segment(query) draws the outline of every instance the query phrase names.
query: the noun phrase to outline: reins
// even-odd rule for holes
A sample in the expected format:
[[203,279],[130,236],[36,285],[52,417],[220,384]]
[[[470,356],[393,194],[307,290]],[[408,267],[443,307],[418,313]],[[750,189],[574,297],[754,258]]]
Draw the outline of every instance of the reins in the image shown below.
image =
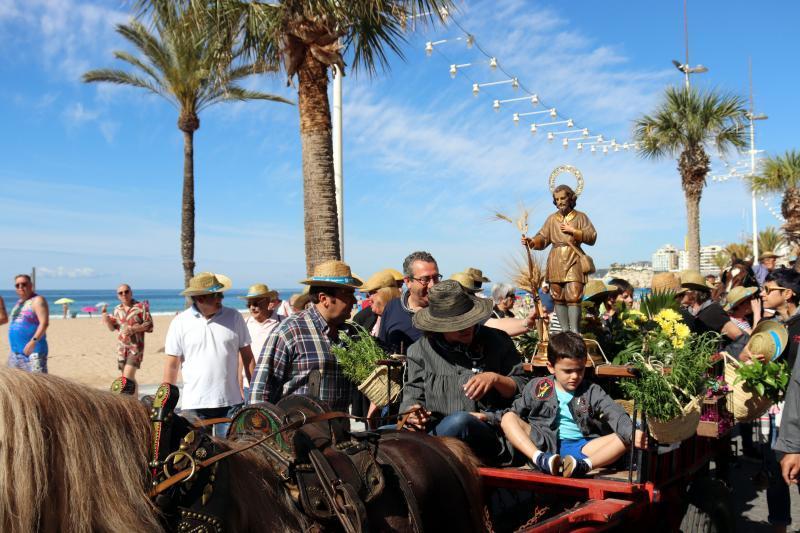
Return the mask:
[[[235,447],[199,462],[187,452],[180,450],[170,453],[163,461],[165,473],[168,477],[150,490],[148,497],[153,498],[178,483],[190,479],[199,471],[229,456],[245,451],[261,444],[273,437],[283,432],[299,428],[307,424],[342,418],[358,420],[368,420],[368,418],[351,415],[345,412],[337,411],[331,411],[310,417],[301,412],[304,418],[286,424],[274,431],[254,441],[239,447]],[[167,463],[171,458],[180,456],[186,457],[190,463],[188,467],[172,475],[169,474]],[[195,429],[215,424],[230,422],[230,418],[214,418],[199,421],[194,424]],[[423,408],[418,408],[396,415],[401,417],[397,424],[397,430],[402,429],[410,416]]]

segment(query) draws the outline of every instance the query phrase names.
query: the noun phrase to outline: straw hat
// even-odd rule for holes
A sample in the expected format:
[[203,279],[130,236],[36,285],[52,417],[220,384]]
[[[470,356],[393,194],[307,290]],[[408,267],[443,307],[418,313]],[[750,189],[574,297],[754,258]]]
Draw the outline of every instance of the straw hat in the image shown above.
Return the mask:
[[750,287],[736,286],[726,295],[726,302],[724,306],[724,311],[729,311],[735,308],[742,301],[751,297],[758,292],[759,289],[755,287]]
[[772,251],[767,250],[760,254],[758,258],[759,262],[769,258],[778,258],[782,256],[776,254]]
[[583,301],[587,301],[590,300],[594,302],[598,301],[602,301],[609,295],[618,292],[617,288],[606,285],[602,280],[592,279],[594,280],[589,280],[584,289]]
[[366,292],[376,291],[381,288],[388,287],[396,287],[396,283],[395,279],[391,273],[385,270],[373,274],[361,287],[360,290]]
[[704,276],[699,271],[691,270],[685,270],[680,273],[681,286],[687,289],[701,291],[710,292],[711,288],[707,284]]
[[247,300],[248,299],[253,299],[258,298],[269,297],[271,300],[276,291],[271,291],[266,284],[259,283],[250,286],[247,292],[244,296],[239,296],[238,298]]
[[302,293],[297,293],[292,295],[289,300],[292,307],[296,309],[304,309],[310,300],[309,287],[305,287]]
[[463,289],[469,293],[473,294],[481,292],[482,288],[478,286],[476,280],[469,274],[465,272],[460,272],[452,275],[449,279],[457,281],[461,285]]
[[653,293],[662,293],[671,291],[678,295],[687,291],[688,289],[681,287],[681,280],[679,276],[672,272],[661,272],[653,275],[650,288]]
[[745,348],[752,354],[760,354],[773,361],[781,355],[788,341],[788,331],[783,325],[773,320],[766,320],[759,323],[754,329],[748,342]]
[[362,281],[352,275],[350,267],[342,261],[335,260],[331,260],[318,264],[313,271],[313,275],[309,278],[299,282],[303,284],[312,286],[335,287],[346,287],[357,288],[362,285]]
[[388,268],[383,271],[390,273],[395,281],[404,281],[404,275],[400,272],[399,271],[392,268]]
[[228,290],[232,287],[232,280],[225,275],[208,272],[203,272],[196,275],[190,279],[188,287],[179,294],[186,296],[197,296],[224,292]]
[[470,276],[478,283],[485,283],[491,281],[489,278],[484,276],[482,270],[473,267],[469,267],[463,272]]
[[429,305],[414,314],[412,320],[414,327],[422,331],[435,332],[452,332],[464,329],[482,322],[491,315],[493,307],[493,301],[468,294],[456,280],[445,280],[431,287],[428,293]]

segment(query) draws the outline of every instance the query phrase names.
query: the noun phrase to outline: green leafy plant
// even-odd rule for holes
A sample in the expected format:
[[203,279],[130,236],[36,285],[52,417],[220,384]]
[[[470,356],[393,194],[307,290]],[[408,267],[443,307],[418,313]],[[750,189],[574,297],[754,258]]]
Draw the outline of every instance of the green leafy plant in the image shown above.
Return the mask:
[[785,361],[775,361],[761,362],[757,360],[753,360],[749,363],[743,365],[736,370],[737,377],[733,384],[744,382],[754,391],[759,395],[767,398],[776,403],[782,400],[790,378],[790,372]]
[[643,297],[640,304],[640,311],[649,318],[656,316],[660,312],[665,309],[670,309],[676,312],[679,308],[679,303],[675,297],[675,292],[668,290],[663,291],[655,291]]
[[646,332],[639,340],[632,342],[620,356],[640,372],[640,378],[623,381],[620,386],[627,398],[635,401],[638,407],[649,417],[664,421],[680,416],[684,406],[704,391],[706,384],[706,372],[710,365],[711,355],[716,352],[718,335],[710,333],[699,336],[691,334],[676,312],[669,310],[663,310],[652,317],[656,327]]
[[517,348],[526,360],[532,359],[536,352],[539,341],[539,337],[537,331],[533,330],[513,338],[513,339]]
[[385,353],[380,347],[375,338],[363,328],[356,326],[357,332],[355,336],[349,336],[344,331],[340,332],[340,343],[332,345],[331,350],[337,359],[342,373],[355,384],[361,384],[374,371],[377,365],[377,361],[386,357]]

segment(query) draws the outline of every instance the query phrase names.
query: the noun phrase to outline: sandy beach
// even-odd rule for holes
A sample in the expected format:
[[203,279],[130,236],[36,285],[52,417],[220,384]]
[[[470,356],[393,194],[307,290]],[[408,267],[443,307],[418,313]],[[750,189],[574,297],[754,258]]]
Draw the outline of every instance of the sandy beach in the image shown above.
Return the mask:
[[[103,389],[108,388],[113,380],[121,374],[117,369],[116,352],[116,333],[108,330],[98,317],[61,320],[51,320],[47,333],[49,348],[48,367],[49,373],[97,388]],[[154,331],[146,336],[144,357],[141,369],[137,373],[137,381],[143,385],[157,384],[161,382],[164,355],[163,351],[168,326],[174,316],[168,315],[154,316]],[[8,337],[8,325],[0,326],[0,352],[5,366],[9,352]]]

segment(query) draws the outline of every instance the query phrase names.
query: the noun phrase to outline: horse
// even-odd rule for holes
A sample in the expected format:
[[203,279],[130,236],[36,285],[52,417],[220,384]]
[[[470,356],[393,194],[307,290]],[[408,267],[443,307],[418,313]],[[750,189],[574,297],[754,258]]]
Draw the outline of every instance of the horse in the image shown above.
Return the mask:
[[[123,531],[164,532],[166,526],[150,494],[153,480],[150,468],[151,425],[149,408],[133,397],[93,389],[53,376],[3,368],[0,372],[0,526],[6,533]],[[406,432],[398,432],[379,437],[377,445],[383,454],[399,460],[401,468],[385,471],[386,484],[381,494],[366,505],[369,531],[431,531],[447,528],[462,531],[484,531],[482,490],[477,472],[478,461],[462,442]],[[318,524],[302,513],[295,498],[258,446],[223,458],[230,474],[226,494],[223,531],[341,531],[337,524]],[[401,480],[414,488],[422,522],[413,524]],[[221,451],[241,444],[223,439],[213,439]]]

